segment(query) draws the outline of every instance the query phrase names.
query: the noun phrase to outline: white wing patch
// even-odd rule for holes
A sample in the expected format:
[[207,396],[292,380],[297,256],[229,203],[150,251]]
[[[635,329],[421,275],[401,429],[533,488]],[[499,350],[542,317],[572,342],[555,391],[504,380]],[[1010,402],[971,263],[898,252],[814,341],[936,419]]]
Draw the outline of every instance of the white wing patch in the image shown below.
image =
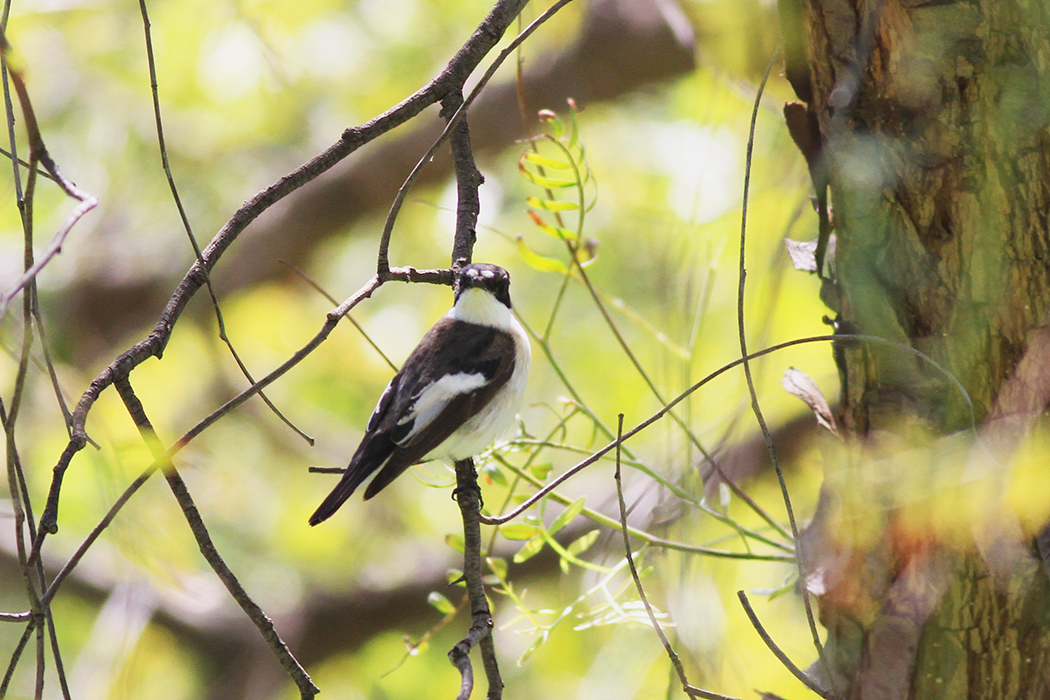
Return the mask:
[[531,350],[526,332],[511,314],[509,331],[516,337],[516,355],[513,373],[505,386],[499,391],[486,408],[468,420],[427,456],[424,461],[435,459],[454,461],[477,455],[508,431],[514,424],[516,414],[522,403],[531,357]]
[[424,389],[406,413],[397,423],[401,425],[414,420],[413,428],[397,444],[404,445],[411,441],[420,431],[429,425],[444,409],[453,398],[479,389],[488,382],[482,373],[458,373],[445,376]]

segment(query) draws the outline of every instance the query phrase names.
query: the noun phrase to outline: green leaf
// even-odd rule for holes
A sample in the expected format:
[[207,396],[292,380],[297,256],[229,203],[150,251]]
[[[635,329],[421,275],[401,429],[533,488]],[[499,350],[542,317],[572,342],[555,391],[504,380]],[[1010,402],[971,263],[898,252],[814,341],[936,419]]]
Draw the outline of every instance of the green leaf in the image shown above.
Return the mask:
[[534,212],[530,211],[527,213],[529,217],[538,228],[549,236],[560,240],[575,241],[577,237],[574,232],[564,228],[548,224],[544,219]]
[[792,572],[787,577],[779,589],[769,592],[769,600],[773,600],[785,594],[794,592],[797,586],[797,572]]
[[539,528],[535,526],[522,523],[513,523],[501,527],[500,532],[506,539],[513,540],[527,540],[539,534]]
[[546,641],[549,633],[545,630],[525,651],[519,658],[517,662],[519,666],[523,665]]
[[575,501],[562,512],[552,523],[548,530],[549,534],[553,535],[570,522],[581,512],[584,506],[585,497],[581,497]]
[[564,132],[564,126],[560,117],[552,110],[545,109],[539,111],[538,115],[539,119],[548,122],[551,128],[554,138],[561,138]]
[[577,556],[588,549],[598,539],[599,533],[598,529],[590,531],[573,542],[567,547],[567,551],[572,555]]
[[429,593],[427,600],[428,603],[442,614],[447,615],[453,612],[455,608],[451,602],[446,597],[437,591]]
[[497,557],[487,557],[486,562],[495,575],[501,580],[505,580],[506,578],[508,566],[505,559]]
[[507,482],[505,474],[496,461],[488,461],[480,469],[481,474],[497,485],[502,486],[506,486]]
[[[576,106],[574,101],[570,99],[569,102],[569,118],[571,130],[568,146],[570,149],[576,146],[579,142],[579,126],[576,118],[577,114]],[[581,147],[581,157],[582,155],[582,145]]]
[[545,542],[542,536],[538,536],[529,540],[522,549],[517,552],[513,558],[513,563],[521,563],[526,561],[536,555],[543,549]]
[[519,162],[519,170],[526,179],[538,186],[547,189],[559,189],[571,187],[575,187],[578,183],[574,180],[563,180],[548,178],[532,172],[526,168],[523,162]]
[[581,559],[558,543],[549,532],[545,531],[541,535],[551,547],[560,557],[559,565],[563,572],[568,573],[570,563],[580,567],[605,574],[609,574],[612,570],[590,562]]
[[448,534],[445,538],[445,543],[452,548],[460,553],[464,553],[465,549],[464,541],[462,535]]
[[553,468],[553,463],[538,464],[533,464],[528,468],[534,477],[542,481],[547,479]]
[[554,212],[570,211],[574,211],[580,208],[579,204],[575,202],[561,201],[555,201],[543,199],[533,196],[527,196],[526,203],[530,206],[536,208]]
[[547,168],[557,170],[569,170],[573,169],[573,164],[553,159],[542,155],[533,151],[526,151],[522,156],[522,158],[543,168]]
[[529,266],[540,271],[564,273],[567,269],[564,263],[556,259],[539,255],[533,251],[526,245],[522,236],[518,235],[516,239],[516,246],[520,255]]

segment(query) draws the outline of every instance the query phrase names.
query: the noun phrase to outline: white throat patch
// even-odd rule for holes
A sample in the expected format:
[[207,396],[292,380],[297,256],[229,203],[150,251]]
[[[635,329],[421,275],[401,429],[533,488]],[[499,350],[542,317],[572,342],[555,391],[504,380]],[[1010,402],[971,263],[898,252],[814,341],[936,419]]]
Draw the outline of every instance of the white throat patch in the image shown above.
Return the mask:
[[469,323],[493,327],[503,330],[510,330],[514,321],[512,312],[491,293],[486,290],[478,288],[470,288],[463,291],[454,306],[446,315],[451,318]]

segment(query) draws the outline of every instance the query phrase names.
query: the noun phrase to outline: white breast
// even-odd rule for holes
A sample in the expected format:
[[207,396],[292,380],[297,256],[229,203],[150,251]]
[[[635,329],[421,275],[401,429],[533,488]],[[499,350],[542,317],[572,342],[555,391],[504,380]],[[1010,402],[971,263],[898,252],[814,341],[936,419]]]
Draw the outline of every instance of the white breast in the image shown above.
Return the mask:
[[[425,458],[454,461],[477,455],[510,429],[521,406],[531,361],[531,347],[526,332],[508,308],[496,301],[495,304],[506,311],[506,315],[499,319],[504,325],[499,326],[514,335],[517,353],[513,372],[507,383],[486,408],[466,422]],[[492,298],[490,294],[484,293],[486,297]]]

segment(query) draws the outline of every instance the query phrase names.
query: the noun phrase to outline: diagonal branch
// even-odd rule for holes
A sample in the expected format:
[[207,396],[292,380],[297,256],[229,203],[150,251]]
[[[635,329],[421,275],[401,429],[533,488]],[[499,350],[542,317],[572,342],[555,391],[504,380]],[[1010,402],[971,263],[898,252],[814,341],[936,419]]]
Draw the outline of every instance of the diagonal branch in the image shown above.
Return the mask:
[[245,590],[216,548],[184,482],[169,458],[164,457],[164,451],[155,431],[129,381],[125,378],[116,383],[116,388],[136,426],[155,459],[161,460],[161,467],[172,491],[181,507],[202,554],[237,603],[256,626],[271,650],[299,688],[302,700],[310,700],[320,691],[313,683],[309,676],[291,653],[279,635],[270,619]]

